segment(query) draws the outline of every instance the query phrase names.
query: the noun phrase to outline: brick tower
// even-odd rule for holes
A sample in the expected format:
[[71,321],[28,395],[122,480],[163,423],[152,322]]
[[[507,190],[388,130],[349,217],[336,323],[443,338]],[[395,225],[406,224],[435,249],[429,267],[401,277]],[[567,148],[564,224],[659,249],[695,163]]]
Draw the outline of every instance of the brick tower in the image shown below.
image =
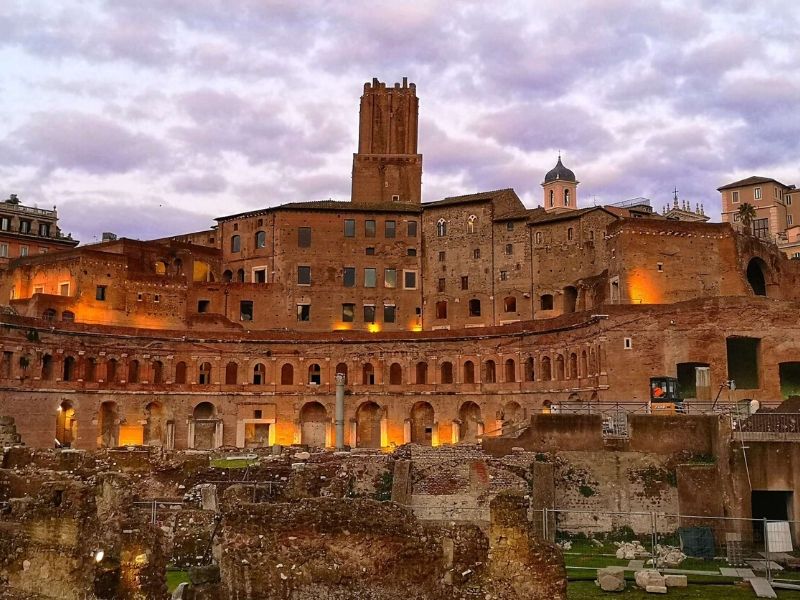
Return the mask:
[[576,179],[574,172],[564,166],[562,162],[559,154],[556,166],[546,174],[542,185],[544,193],[543,201],[545,210],[550,211],[557,212],[569,210],[573,210],[577,208],[577,186],[579,182]]
[[358,153],[354,154],[352,178],[352,202],[362,204],[386,204],[394,202],[420,204],[421,198],[422,155],[417,153],[418,131],[418,101],[415,83],[409,83],[404,76],[402,84],[396,82],[391,89],[376,79],[365,84],[360,106],[360,117]]

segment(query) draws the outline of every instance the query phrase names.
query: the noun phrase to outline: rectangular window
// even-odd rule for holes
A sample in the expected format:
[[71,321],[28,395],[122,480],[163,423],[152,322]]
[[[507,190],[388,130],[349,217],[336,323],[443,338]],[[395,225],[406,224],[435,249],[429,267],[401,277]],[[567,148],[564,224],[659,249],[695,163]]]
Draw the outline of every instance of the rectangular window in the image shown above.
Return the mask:
[[70,285],[68,282],[64,282],[59,284],[59,295],[64,296],[69,296],[70,294]]
[[99,301],[105,301],[106,299],[106,293],[107,287],[103,285],[99,285],[97,286],[96,287],[96,300]]
[[40,246],[39,252],[40,250],[40,254],[47,254],[48,250],[47,248],[41,247]]
[[10,230],[10,219],[6,217],[2,217],[1,219],[0,217],[0,229],[6,231]]
[[505,254],[508,255],[512,255],[513,253],[513,244],[506,244],[505,249]]
[[375,305],[364,305],[363,309],[364,313],[364,323],[375,323]]
[[254,312],[254,305],[253,301],[242,300],[244,301],[240,301],[240,321],[252,321]]
[[437,288],[437,292],[441,293],[445,291],[446,282],[445,278],[440,278],[438,279]]
[[311,247],[311,234],[312,232],[310,227],[298,227],[298,247],[305,248]]
[[342,322],[354,322],[354,310],[355,304],[350,303],[342,304]]
[[469,280],[468,276],[462,276],[461,279],[461,289],[464,290],[468,290],[469,288]]
[[768,218],[762,218],[760,219],[755,219],[752,224],[753,230],[753,235],[760,239],[769,239],[769,222]]
[[396,238],[396,221],[392,220],[386,220],[385,223],[385,238]]
[[155,294],[154,297],[154,303],[159,303],[160,301],[160,296],[159,294]]
[[25,233],[30,233],[31,229],[31,221],[25,220],[21,220],[20,223],[20,232]]
[[138,292],[137,295],[137,300],[138,302],[142,302],[144,299],[144,294],[140,292]]
[[375,220],[365,220],[365,237],[371,238],[376,236],[376,224]]
[[20,247],[20,257],[24,257],[28,256],[29,252],[29,247],[25,245]]
[[375,268],[364,268],[364,287],[368,288],[372,288],[376,287],[377,271]]
[[732,191],[731,194],[732,202],[734,203],[738,203],[739,201],[739,191]]
[[438,261],[440,262],[444,262],[446,259],[446,255],[445,251],[439,251],[438,254]]
[[407,251],[407,256],[414,257],[418,256],[417,255],[417,251],[416,248],[408,248]]
[[350,219],[346,219],[344,222],[344,237],[355,237],[355,231],[356,229],[355,224],[355,220]]
[[415,271],[409,270],[404,272],[404,289],[417,289],[417,272]]
[[0,257],[4,257],[2,258],[8,257],[8,252],[9,248],[8,244],[4,243],[0,244]]
[[396,319],[396,310],[395,305],[390,305],[386,304],[388,305],[384,305],[383,312],[383,321],[386,323],[394,323]]
[[367,247],[365,251],[365,254],[369,256],[371,256],[375,255],[375,248],[373,247]]
[[508,272],[504,270],[501,270],[500,273],[500,280],[503,281],[507,281],[508,277]]
[[202,299],[198,300],[197,311],[199,313],[205,313],[209,312],[210,306],[210,300],[206,300]]
[[299,285],[311,285],[311,266],[298,266],[298,277],[297,281]]
[[407,237],[417,237],[417,229],[418,225],[416,221],[408,221],[407,226]]
[[40,223],[39,226],[39,236],[44,237],[49,237],[49,228],[50,228],[49,224]]
[[310,304],[297,304],[297,320],[299,321],[306,322],[310,321]]
[[785,198],[785,202],[787,206],[791,206],[792,204],[792,196],[790,195],[786,195]]
[[509,221],[506,226],[508,231],[512,231],[514,228],[514,223],[513,221]]
[[343,287],[355,287],[356,283],[356,267],[344,267],[343,272]]
[[259,268],[253,270],[253,277],[252,279],[254,283],[266,283],[266,275],[267,271],[266,268]]
[[758,187],[754,189],[754,199],[758,200],[761,199],[762,195],[762,189],[759,187]]
[[787,224],[788,226],[792,226],[793,224],[793,219],[792,215],[787,215]]
[[396,277],[397,273],[396,269],[391,269],[387,268],[384,272],[384,284],[386,288],[396,288]]
[[44,287],[42,286],[34,286],[33,289],[33,294],[43,294],[44,292]]
[[736,213],[732,216],[734,216],[734,222],[736,222],[740,221],[740,215],[737,213]]
[[475,248],[473,251],[473,258],[476,259],[480,259],[481,255],[481,253],[480,248]]

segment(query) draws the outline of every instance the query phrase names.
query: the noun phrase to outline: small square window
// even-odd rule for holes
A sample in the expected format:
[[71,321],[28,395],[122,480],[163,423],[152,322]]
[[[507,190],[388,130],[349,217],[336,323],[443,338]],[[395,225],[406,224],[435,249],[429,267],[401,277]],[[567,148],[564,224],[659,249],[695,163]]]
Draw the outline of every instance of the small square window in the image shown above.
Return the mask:
[[366,255],[370,256],[375,255],[375,248],[373,247],[367,247],[365,253]]
[[262,411],[263,410],[258,409],[254,410],[254,419],[262,419]]
[[107,286],[102,285],[98,285],[96,288],[96,300],[100,301],[104,301],[106,300],[106,296]]
[[446,259],[446,252],[444,251],[439,251],[438,254],[438,261],[440,262],[444,262]]
[[297,320],[300,321],[306,322],[310,321],[310,304],[297,304]]
[[624,350],[628,350],[632,349],[632,338],[628,337],[624,338]]
[[500,280],[503,281],[507,281],[508,277],[508,272],[504,270],[501,270],[500,273]]
[[311,236],[312,232],[310,227],[298,227],[298,247],[305,248],[311,247]]
[[376,237],[376,224],[375,220],[365,220],[365,237]]
[[364,305],[363,309],[364,315],[364,323],[375,323],[375,305]]
[[242,300],[240,303],[240,320],[245,321],[252,321],[254,312],[254,305],[253,301]]
[[396,221],[392,220],[386,220],[385,223],[385,238],[396,238]]
[[418,225],[416,221],[408,221],[407,226],[407,237],[417,237],[417,229]]
[[473,258],[476,259],[480,259],[481,255],[481,253],[480,248],[477,248],[473,249]]
[[354,287],[356,283],[356,267],[345,267],[343,271],[343,287]]
[[416,248],[407,248],[407,256],[414,257],[418,256],[417,255],[417,251]]
[[299,285],[311,285],[311,266],[298,266],[298,279],[297,281]]
[[234,223],[233,225],[233,229],[234,231],[238,231],[239,227],[238,223]]
[[209,312],[210,306],[210,300],[198,300],[198,304],[197,311],[199,313],[205,313]]
[[354,322],[354,310],[355,304],[350,303],[342,304],[342,322]]
[[253,269],[253,283],[266,283],[266,275],[267,271],[266,268]]
[[508,221],[506,225],[508,231],[512,231],[514,228],[514,222],[512,221]]
[[404,271],[404,289],[417,289],[417,271]]
[[394,323],[396,319],[396,310],[395,305],[384,305],[384,309],[383,320],[386,323]]

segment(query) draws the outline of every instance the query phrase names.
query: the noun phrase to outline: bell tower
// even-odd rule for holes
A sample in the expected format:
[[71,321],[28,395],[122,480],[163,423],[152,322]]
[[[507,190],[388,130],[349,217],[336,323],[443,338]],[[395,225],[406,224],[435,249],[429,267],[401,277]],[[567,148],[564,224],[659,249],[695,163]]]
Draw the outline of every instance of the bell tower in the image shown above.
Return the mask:
[[576,179],[574,172],[564,166],[561,160],[561,155],[559,154],[556,166],[546,174],[542,186],[544,191],[543,204],[546,211],[557,211],[573,210],[577,208],[577,186],[579,182]]
[[358,152],[354,154],[353,161],[351,201],[360,204],[389,204],[394,203],[421,204],[421,192],[422,155],[417,153],[418,131],[418,101],[415,84],[410,82],[404,77],[402,82],[390,87],[376,79],[365,84],[360,103],[359,141]]

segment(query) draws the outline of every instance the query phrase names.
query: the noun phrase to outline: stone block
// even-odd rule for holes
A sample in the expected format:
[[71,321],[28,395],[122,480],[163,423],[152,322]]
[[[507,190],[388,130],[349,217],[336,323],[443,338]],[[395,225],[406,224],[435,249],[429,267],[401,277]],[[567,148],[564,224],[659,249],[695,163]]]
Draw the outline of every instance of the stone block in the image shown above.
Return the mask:
[[635,576],[636,585],[642,589],[645,589],[650,586],[659,587],[665,587],[663,576],[658,571],[651,569],[636,571]]
[[664,576],[665,586],[669,588],[672,587],[687,587],[688,583],[687,576],[685,575],[665,574]]
[[610,592],[617,592],[625,590],[626,584],[624,574],[624,567],[610,567],[602,568],[597,570],[597,584],[603,591]]
[[667,594],[667,586],[652,585],[648,585],[645,589],[646,593],[650,593]]

